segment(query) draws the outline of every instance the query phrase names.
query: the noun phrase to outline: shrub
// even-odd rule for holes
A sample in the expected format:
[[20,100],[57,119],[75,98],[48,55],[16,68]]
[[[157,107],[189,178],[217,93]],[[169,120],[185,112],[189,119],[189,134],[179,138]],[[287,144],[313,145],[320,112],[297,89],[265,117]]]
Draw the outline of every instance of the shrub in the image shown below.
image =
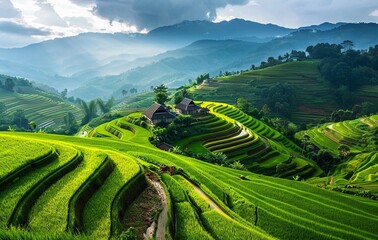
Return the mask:
[[130,227],[127,231],[122,232],[122,234],[121,234],[119,239],[122,240],[137,240],[137,232],[135,228],[134,227]]

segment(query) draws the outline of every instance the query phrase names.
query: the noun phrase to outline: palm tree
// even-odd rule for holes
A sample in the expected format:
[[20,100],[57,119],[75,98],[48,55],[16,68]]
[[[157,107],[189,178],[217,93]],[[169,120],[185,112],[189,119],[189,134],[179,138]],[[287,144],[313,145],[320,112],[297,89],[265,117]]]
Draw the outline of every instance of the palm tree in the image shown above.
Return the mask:
[[100,108],[101,111],[105,114],[109,112],[110,112],[110,111],[114,104],[114,99],[113,97],[109,99],[106,103],[101,99],[97,99],[97,103]]
[[89,104],[88,105],[85,101],[81,101],[81,106],[84,113],[84,117],[82,120],[81,126],[82,125],[84,125],[91,121],[96,115],[97,111],[97,101],[95,100],[93,100],[89,102]]

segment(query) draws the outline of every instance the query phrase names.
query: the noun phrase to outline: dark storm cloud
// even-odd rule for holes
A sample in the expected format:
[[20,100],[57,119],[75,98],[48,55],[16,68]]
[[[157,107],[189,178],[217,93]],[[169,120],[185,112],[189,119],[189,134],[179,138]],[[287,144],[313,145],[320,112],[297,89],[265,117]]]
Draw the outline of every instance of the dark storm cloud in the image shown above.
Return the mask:
[[216,18],[216,9],[224,7],[228,4],[231,5],[242,5],[247,4],[250,0],[91,0],[71,0],[72,2],[83,5],[94,3],[95,5],[93,12],[98,15],[111,21],[116,21],[125,22],[129,24],[135,25],[140,29],[146,28],[150,30],[157,27],[181,22],[185,20],[212,20]]
[[42,29],[35,28],[26,26],[21,24],[10,21],[0,21],[0,33],[4,33],[17,35],[28,36],[45,36],[50,35],[50,32],[46,30]]

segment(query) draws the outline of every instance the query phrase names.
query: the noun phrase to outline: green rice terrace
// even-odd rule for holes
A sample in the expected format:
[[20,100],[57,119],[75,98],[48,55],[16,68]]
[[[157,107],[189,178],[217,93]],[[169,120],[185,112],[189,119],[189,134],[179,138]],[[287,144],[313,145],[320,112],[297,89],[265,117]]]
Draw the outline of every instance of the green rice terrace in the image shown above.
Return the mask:
[[5,115],[11,116],[13,114],[18,110],[23,110],[26,118],[30,120],[35,122],[40,129],[45,129],[51,127],[58,129],[64,126],[64,116],[69,112],[70,112],[79,119],[83,118],[83,114],[79,107],[72,104],[66,102],[50,94],[46,94],[45,92],[21,93],[23,94],[3,91],[0,88],[0,102],[4,104],[6,108]]
[[267,175],[291,178],[294,176],[299,176],[303,178],[320,175],[322,172],[315,164],[301,157],[299,153],[301,149],[277,131],[268,126],[262,122],[244,113],[235,107],[224,103],[204,102],[200,105],[209,109],[212,114],[199,118],[190,126],[188,131],[197,132],[193,129],[206,129],[204,133],[179,140],[175,144],[185,151],[197,153],[205,153],[210,151],[216,153],[226,153],[228,164],[237,161],[241,163],[250,171]]
[[[158,149],[150,143],[151,131],[130,123],[142,115],[137,113],[108,122],[95,128],[85,137],[78,137],[38,133],[0,132],[0,239],[127,239],[135,231],[139,239],[236,239],[378,239],[378,202],[370,199],[354,196],[317,187],[305,181],[296,181],[284,178],[302,174],[303,179],[321,175],[322,171],[311,161],[301,155],[301,148],[261,122],[248,116],[228,104],[204,102],[202,106],[209,108],[212,114],[193,123],[205,127],[209,130],[201,136],[194,136],[191,141],[183,140],[183,146],[200,151],[221,151],[227,154],[229,161],[239,161],[244,163],[250,171],[234,169],[212,164],[189,157]],[[352,141],[360,134],[365,134],[378,121],[377,116],[334,125],[335,132],[330,135],[349,145],[354,156],[348,163],[362,159],[364,144]],[[377,179],[371,166],[377,159],[377,154],[366,156],[370,160],[361,165],[359,173],[353,179]],[[271,167],[289,160],[294,167],[286,169],[285,175],[278,178],[276,173],[269,173]],[[324,136],[325,146],[332,148]],[[348,167],[340,166],[341,174]],[[226,141],[227,136],[235,141]],[[158,210],[150,213],[148,209]],[[323,144],[320,139],[316,144]]]
[[[332,185],[346,187],[361,188],[378,192],[377,184],[378,182],[378,133],[377,129],[378,123],[378,115],[371,115],[373,116],[335,123],[325,124],[319,128],[315,128],[300,132],[296,136],[297,139],[302,140],[307,137],[309,141],[307,145],[312,145],[320,149],[325,149],[335,155],[339,155],[344,152],[345,159],[336,167],[332,173]],[[310,181],[316,184],[321,184],[324,182],[329,182],[329,178],[315,178]],[[342,145],[344,149],[339,148]]]
[[[289,86],[293,89],[295,100],[293,104],[294,108],[290,117],[294,122],[303,123],[311,122],[330,115],[334,111],[339,109],[338,103],[330,93],[330,83],[324,79],[318,69],[319,61],[315,60],[296,62],[289,62],[266,68],[249,71],[235,75],[217,77],[210,81],[202,84],[195,88],[192,88],[193,98],[204,101],[217,101],[231,104],[235,104],[238,98],[244,98],[251,102],[256,106],[261,107],[264,103],[264,99],[261,95],[262,90],[278,83],[282,83]],[[356,101],[359,103],[368,101],[378,105],[378,88],[375,84],[374,86],[364,86],[357,90],[356,94]]]

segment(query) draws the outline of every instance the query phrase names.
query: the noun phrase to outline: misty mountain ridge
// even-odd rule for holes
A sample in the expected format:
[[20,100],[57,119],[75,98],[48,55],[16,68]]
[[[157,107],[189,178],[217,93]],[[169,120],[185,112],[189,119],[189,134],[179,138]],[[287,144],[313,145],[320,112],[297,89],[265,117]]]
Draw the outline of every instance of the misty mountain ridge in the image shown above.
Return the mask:
[[257,64],[271,56],[277,56],[293,49],[302,50],[309,45],[324,42],[339,43],[346,39],[354,41],[356,48],[362,49],[378,43],[378,24],[368,24],[326,23],[294,29],[286,28],[271,24],[262,24],[235,18],[233,21],[216,23],[206,21],[185,21],[179,24],[158,28],[146,34],[122,34],[86,33],[76,36],[51,40],[27,46],[22,48],[6,49],[0,49],[0,73],[24,77],[34,81],[50,85],[59,89],[68,88],[71,94],[88,99],[94,96],[109,97],[116,89],[117,96],[124,86],[134,86],[144,90],[153,85],[165,83],[172,87],[180,85],[204,72],[215,74],[222,70],[232,71],[249,68],[253,64]]

